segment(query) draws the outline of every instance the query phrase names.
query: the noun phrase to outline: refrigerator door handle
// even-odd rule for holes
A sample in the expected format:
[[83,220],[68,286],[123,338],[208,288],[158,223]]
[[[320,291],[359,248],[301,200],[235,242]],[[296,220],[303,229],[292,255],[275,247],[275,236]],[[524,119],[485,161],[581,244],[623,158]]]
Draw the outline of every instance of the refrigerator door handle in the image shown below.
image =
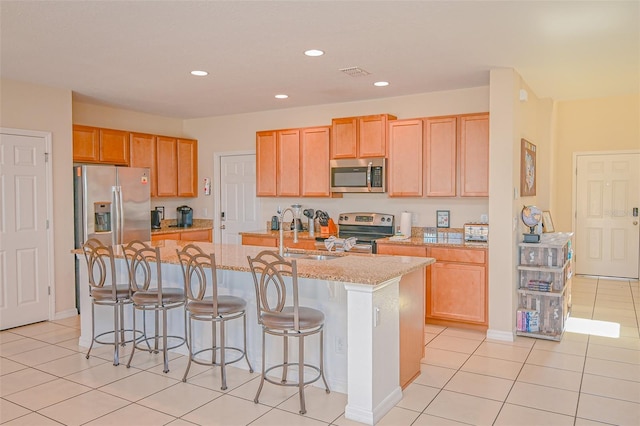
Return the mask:
[[112,186],[112,198],[114,209],[114,217],[113,221],[114,225],[112,234],[113,236],[113,245],[121,244],[123,239],[122,232],[123,226],[123,211],[121,190],[121,186]]

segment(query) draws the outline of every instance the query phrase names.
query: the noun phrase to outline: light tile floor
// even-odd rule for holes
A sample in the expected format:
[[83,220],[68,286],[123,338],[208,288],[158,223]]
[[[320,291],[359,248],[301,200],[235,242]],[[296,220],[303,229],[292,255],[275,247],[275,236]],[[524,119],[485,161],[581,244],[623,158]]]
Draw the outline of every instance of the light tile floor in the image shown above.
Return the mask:
[[[512,343],[488,340],[485,333],[427,325],[425,335],[426,355],[422,362],[422,374],[405,389],[403,399],[380,421],[379,425],[594,425],[601,424],[640,425],[640,338],[637,312],[640,308],[640,287],[637,281],[621,281],[576,277],[573,281],[573,317],[620,324],[620,338],[566,331],[561,342],[519,337]],[[79,319],[70,319],[34,324],[0,332],[0,423],[10,425],[108,425],[161,425],[357,425],[344,417],[346,395],[334,392],[328,395],[320,388],[311,387],[306,391],[308,414],[298,415],[298,399],[294,389],[265,385],[259,405],[252,402],[259,375],[229,367],[227,392],[219,391],[219,370],[193,365],[188,383],[180,382],[187,358],[174,355],[168,374],[162,373],[161,355],[136,354],[132,368],[111,365],[111,347],[96,348],[88,361],[84,356],[85,349],[77,346]]]

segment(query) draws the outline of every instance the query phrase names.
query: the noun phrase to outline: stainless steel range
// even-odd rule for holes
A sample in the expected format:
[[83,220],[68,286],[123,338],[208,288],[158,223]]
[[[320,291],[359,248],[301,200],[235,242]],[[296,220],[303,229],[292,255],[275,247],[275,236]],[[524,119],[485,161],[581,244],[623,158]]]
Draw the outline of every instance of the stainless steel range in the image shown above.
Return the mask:
[[[345,239],[352,237],[356,239],[356,244],[350,251],[354,252],[369,253],[376,253],[376,247],[375,240],[382,238],[393,236],[395,232],[395,217],[391,214],[362,212],[353,212],[351,213],[340,213],[338,221],[339,229],[338,238]],[[316,238],[316,247],[319,249],[325,249],[324,238]]]

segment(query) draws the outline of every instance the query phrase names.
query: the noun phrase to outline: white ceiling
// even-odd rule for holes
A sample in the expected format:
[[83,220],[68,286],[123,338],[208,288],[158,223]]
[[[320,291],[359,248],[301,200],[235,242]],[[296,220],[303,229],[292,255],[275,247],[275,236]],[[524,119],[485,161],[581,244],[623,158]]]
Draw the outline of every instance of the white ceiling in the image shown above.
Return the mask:
[[[559,100],[613,96],[640,92],[640,2],[634,1],[196,1],[0,1],[0,77],[72,90],[76,100],[178,118],[191,118],[352,101],[487,85],[491,68],[514,67],[539,97]],[[351,78],[338,69],[357,66],[372,74]],[[316,58],[305,57],[303,51],[310,48],[325,50],[326,55]],[[210,71],[207,77],[195,78],[188,73],[196,68]],[[378,88],[371,83],[381,80],[390,81],[390,87]],[[289,94],[288,100],[275,100],[277,92]]]

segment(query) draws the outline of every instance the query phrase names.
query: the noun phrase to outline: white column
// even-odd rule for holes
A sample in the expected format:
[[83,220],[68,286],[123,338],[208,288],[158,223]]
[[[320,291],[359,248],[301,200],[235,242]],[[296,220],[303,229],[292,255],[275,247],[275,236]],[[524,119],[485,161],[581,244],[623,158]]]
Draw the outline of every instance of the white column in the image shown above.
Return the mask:
[[348,401],[345,411],[345,418],[373,425],[401,400],[402,392],[399,382],[399,286],[400,276],[377,286],[354,284],[344,284],[347,291],[348,335]]

